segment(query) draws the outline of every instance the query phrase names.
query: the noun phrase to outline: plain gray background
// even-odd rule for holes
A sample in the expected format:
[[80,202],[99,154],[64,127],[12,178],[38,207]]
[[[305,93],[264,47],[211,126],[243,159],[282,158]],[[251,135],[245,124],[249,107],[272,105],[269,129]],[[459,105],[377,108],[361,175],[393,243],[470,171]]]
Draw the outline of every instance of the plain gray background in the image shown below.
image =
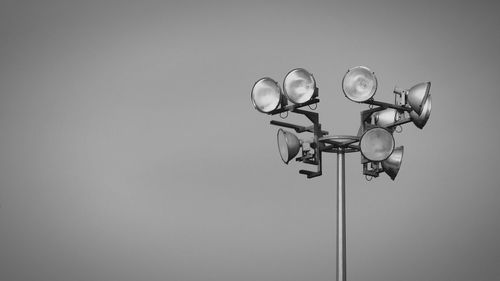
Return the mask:
[[368,183],[362,175],[359,154],[347,155],[348,280],[454,280],[500,280],[500,166],[499,93],[500,7],[493,1],[51,1],[3,1],[0,8],[0,281],[115,281],[162,280],[176,281],[335,280],[335,193],[336,165],[334,155],[325,155],[324,176],[310,180],[298,174],[300,163],[282,164],[277,151],[276,128],[267,123],[273,119],[254,110],[250,101],[250,90],[255,80],[268,75],[280,82],[291,68],[304,67],[315,75],[322,99],[318,109],[324,129],[336,134],[357,134],[360,112],[367,107],[348,101],[341,92],[341,79],[348,68],[363,64],[376,72],[379,83],[376,99],[391,102],[393,86],[408,87],[423,81],[432,81],[432,116],[423,131],[410,124],[395,136],[397,145],[405,145],[404,162],[395,183],[384,175]]

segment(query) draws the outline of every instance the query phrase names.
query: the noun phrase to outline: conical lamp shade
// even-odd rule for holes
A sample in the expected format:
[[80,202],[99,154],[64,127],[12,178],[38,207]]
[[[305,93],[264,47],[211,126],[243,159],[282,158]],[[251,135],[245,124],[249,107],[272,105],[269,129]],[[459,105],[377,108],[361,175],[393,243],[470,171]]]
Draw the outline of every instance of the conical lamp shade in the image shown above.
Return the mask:
[[421,129],[424,127],[428,120],[430,116],[431,110],[431,96],[429,95],[426,101],[423,106],[422,111],[420,115],[415,112],[416,111],[411,111],[410,114],[411,119],[416,126]]
[[416,85],[409,89],[407,95],[407,99],[408,103],[415,112],[420,115],[422,112],[424,104],[429,96],[429,92],[431,84],[430,82],[423,82],[425,83],[420,83]]
[[391,179],[394,180],[398,173],[401,165],[403,156],[404,149],[403,145],[399,147],[395,148],[392,154],[385,160],[381,162],[382,167],[384,171],[388,174]]
[[383,127],[386,127],[396,122],[397,121],[397,117],[398,115],[397,110],[391,108],[387,108],[387,109],[382,110],[373,114],[374,118],[375,125]]
[[277,135],[278,146],[280,155],[284,163],[287,164],[297,155],[300,149],[300,141],[296,135],[290,132],[280,129],[279,128]]

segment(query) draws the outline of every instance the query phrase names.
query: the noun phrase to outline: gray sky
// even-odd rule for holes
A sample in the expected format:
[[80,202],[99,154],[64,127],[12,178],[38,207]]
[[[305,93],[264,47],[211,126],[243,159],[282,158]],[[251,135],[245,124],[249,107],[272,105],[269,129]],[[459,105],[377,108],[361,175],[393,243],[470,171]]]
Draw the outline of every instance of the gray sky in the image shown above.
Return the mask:
[[[359,155],[347,155],[347,280],[469,280],[500,280],[500,183],[499,73],[500,58],[499,7],[486,1],[180,1],[49,1],[3,1],[0,13],[0,281],[115,281],[160,280],[178,281],[335,280],[335,194],[336,164],[334,155],[325,155],[324,176],[310,180],[299,174],[300,163],[283,164],[276,149],[276,128],[267,124],[272,118],[254,111],[249,98],[252,84],[265,75],[281,81],[290,69],[302,66],[313,73],[320,89],[320,119],[325,129],[336,134],[355,134],[359,125],[359,112],[367,107],[350,102],[341,94],[341,77],[351,66],[366,65],[376,72],[379,83],[376,99],[391,102],[393,86],[408,87],[423,81],[432,81],[433,113],[423,131],[409,124],[396,138],[396,145],[405,145],[404,163],[394,183],[385,175],[367,183],[362,175]],[[288,119],[306,124],[305,119]]]

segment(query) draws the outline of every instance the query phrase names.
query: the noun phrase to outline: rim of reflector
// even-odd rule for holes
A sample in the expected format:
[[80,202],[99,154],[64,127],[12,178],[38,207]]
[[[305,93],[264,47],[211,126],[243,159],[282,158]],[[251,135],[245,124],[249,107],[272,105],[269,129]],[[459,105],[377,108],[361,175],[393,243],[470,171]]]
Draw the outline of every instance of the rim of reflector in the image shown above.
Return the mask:
[[[278,83],[273,79],[268,77],[264,77],[255,82],[251,92],[251,100],[254,108],[260,112],[264,113],[268,113],[278,108],[281,103],[282,96],[281,89]],[[257,90],[262,90],[267,87],[268,89],[267,94],[262,93],[258,93]],[[264,102],[255,100],[259,98],[267,98],[267,101]]]
[[[300,104],[304,103],[308,101],[313,97],[316,87],[316,82],[314,76],[308,71],[303,68],[295,68],[287,73],[283,82],[283,90],[285,94],[290,101],[295,104]],[[299,86],[303,86],[302,92],[304,92],[300,96],[295,93],[290,93],[289,84],[297,81],[298,80],[306,80],[306,79],[310,81],[305,81],[306,85],[302,82],[301,85],[294,85],[294,87],[299,88]],[[298,74],[296,73],[301,73],[297,75],[298,77],[294,77],[292,76]],[[296,78],[290,82],[289,80],[293,78]],[[302,79],[296,79],[300,77]]]
[[[342,80],[342,89],[345,96],[350,100],[356,102],[363,102],[368,100],[372,98],[376,92],[378,84],[378,82],[374,72],[367,67],[363,66],[357,66],[348,70],[344,76]],[[371,87],[367,95],[361,95],[356,91],[364,90],[358,87]],[[368,81],[357,81],[358,79],[368,79]],[[360,85],[361,82],[365,82],[363,83]],[[354,82],[353,79],[356,79]],[[357,98],[356,93],[358,96]]]

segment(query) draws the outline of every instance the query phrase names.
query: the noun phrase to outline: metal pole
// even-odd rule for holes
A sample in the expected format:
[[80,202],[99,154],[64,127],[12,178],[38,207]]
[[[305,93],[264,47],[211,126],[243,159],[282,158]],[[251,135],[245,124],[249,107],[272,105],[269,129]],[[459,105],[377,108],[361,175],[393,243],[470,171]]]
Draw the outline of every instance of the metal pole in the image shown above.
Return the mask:
[[345,210],[345,148],[340,147],[342,148],[338,148],[337,155],[337,244],[336,242],[337,250],[337,262],[336,266],[337,272],[337,281],[346,281],[346,233]]

